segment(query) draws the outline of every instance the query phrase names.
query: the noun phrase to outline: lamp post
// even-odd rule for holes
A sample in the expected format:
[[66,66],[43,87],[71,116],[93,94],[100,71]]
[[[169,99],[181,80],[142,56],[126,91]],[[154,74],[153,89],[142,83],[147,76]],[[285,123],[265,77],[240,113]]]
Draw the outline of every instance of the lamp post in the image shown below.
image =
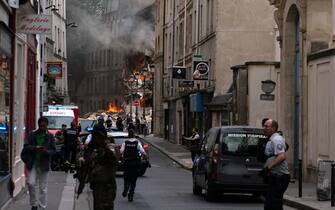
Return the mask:
[[142,69],[142,74],[144,78],[143,83],[143,98],[144,102],[143,107],[143,117],[145,120],[145,93],[146,83],[147,69],[145,68]]

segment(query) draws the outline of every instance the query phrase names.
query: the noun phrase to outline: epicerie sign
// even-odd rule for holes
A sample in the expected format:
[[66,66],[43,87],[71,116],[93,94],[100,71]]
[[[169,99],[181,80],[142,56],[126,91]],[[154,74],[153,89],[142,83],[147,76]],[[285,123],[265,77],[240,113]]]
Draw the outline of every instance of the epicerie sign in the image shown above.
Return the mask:
[[21,33],[30,34],[51,34],[52,30],[52,16],[50,15],[20,15],[18,19],[17,31]]

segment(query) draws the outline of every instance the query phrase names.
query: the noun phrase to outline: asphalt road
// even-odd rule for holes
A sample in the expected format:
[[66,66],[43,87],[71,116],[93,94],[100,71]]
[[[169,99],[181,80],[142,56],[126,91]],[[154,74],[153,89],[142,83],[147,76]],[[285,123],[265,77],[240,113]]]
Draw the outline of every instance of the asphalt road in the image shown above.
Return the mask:
[[[263,204],[261,199],[256,199],[249,195],[223,195],[217,202],[205,202],[202,196],[195,196],[192,192],[192,181],[191,172],[181,168],[181,167],[165,156],[153,148],[150,148],[150,161],[153,167],[148,169],[146,174],[138,179],[133,202],[128,202],[127,198],[123,198],[121,195],[123,188],[123,176],[117,176],[118,190],[115,202],[115,209],[130,210],[136,209],[137,210],[198,210],[202,209],[211,210],[221,209],[231,210],[235,209],[242,210],[259,210],[263,209]],[[294,208],[287,207],[285,206],[284,210],[291,210]]]

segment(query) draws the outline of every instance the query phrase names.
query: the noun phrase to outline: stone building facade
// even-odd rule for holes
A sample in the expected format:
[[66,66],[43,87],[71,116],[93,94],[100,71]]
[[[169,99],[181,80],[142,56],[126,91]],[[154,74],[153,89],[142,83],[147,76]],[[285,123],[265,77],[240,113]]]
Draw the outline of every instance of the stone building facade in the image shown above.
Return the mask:
[[274,16],[279,29],[279,37],[277,38],[281,46],[280,97],[279,122],[286,138],[292,149],[289,153],[289,163],[296,175],[298,168],[298,159],[302,159],[303,163],[304,177],[307,181],[316,181],[318,159],[335,159],[332,151],[335,145],[332,141],[334,122],[334,96],[332,92],[334,76],[334,44],[335,2],[332,0],[313,1],[301,0],[269,0],[270,4],[275,6],[276,10]]
[[[219,126],[231,122],[229,114],[223,109],[211,109],[211,103],[215,97],[227,94],[232,84],[232,72],[229,67],[248,61],[256,60],[271,61],[275,60],[275,39],[276,35],[275,24],[272,14],[274,9],[265,1],[260,1],[222,0],[210,0],[206,1],[200,0],[157,0],[155,6],[159,5],[161,14],[155,18],[163,18],[163,22],[156,20],[156,49],[162,41],[163,57],[162,65],[158,62],[157,69],[161,74],[163,88],[160,93],[163,97],[163,110],[160,114],[164,113],[164,126],[160,125],[160,135],[164,129],[164,137],[177,143],[181,143],[181,135],[189,135],[191,127],[199,127],[202,133],[212,126]],[[177,80],[172,78],[172,66],[186,66],[186,80],[193,80],[193,74],[192,69],[193,61],[198,59],[208,61],[209,67],[209,79],[205,81],[195,81],[194,87],[180,88]]]

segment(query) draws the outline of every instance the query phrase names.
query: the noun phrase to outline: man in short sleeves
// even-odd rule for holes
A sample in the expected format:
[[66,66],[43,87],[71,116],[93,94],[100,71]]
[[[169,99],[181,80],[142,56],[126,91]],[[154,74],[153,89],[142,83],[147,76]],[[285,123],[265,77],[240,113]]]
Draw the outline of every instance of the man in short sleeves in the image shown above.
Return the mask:
[[286,158],[286,147],[285,140],[282,136],[278,134],[278,124],[275,120],[269,119],[264,126],[264,131],[265,135],[271,137],[266,146],[265,153],[268,158],[265,164],[265,171],[269,172],[268,181],[269,185],[265,200],[264,210],[283,210],[283,195],[287,188],[289,183],[290,177],[288,168],[288,164]]

